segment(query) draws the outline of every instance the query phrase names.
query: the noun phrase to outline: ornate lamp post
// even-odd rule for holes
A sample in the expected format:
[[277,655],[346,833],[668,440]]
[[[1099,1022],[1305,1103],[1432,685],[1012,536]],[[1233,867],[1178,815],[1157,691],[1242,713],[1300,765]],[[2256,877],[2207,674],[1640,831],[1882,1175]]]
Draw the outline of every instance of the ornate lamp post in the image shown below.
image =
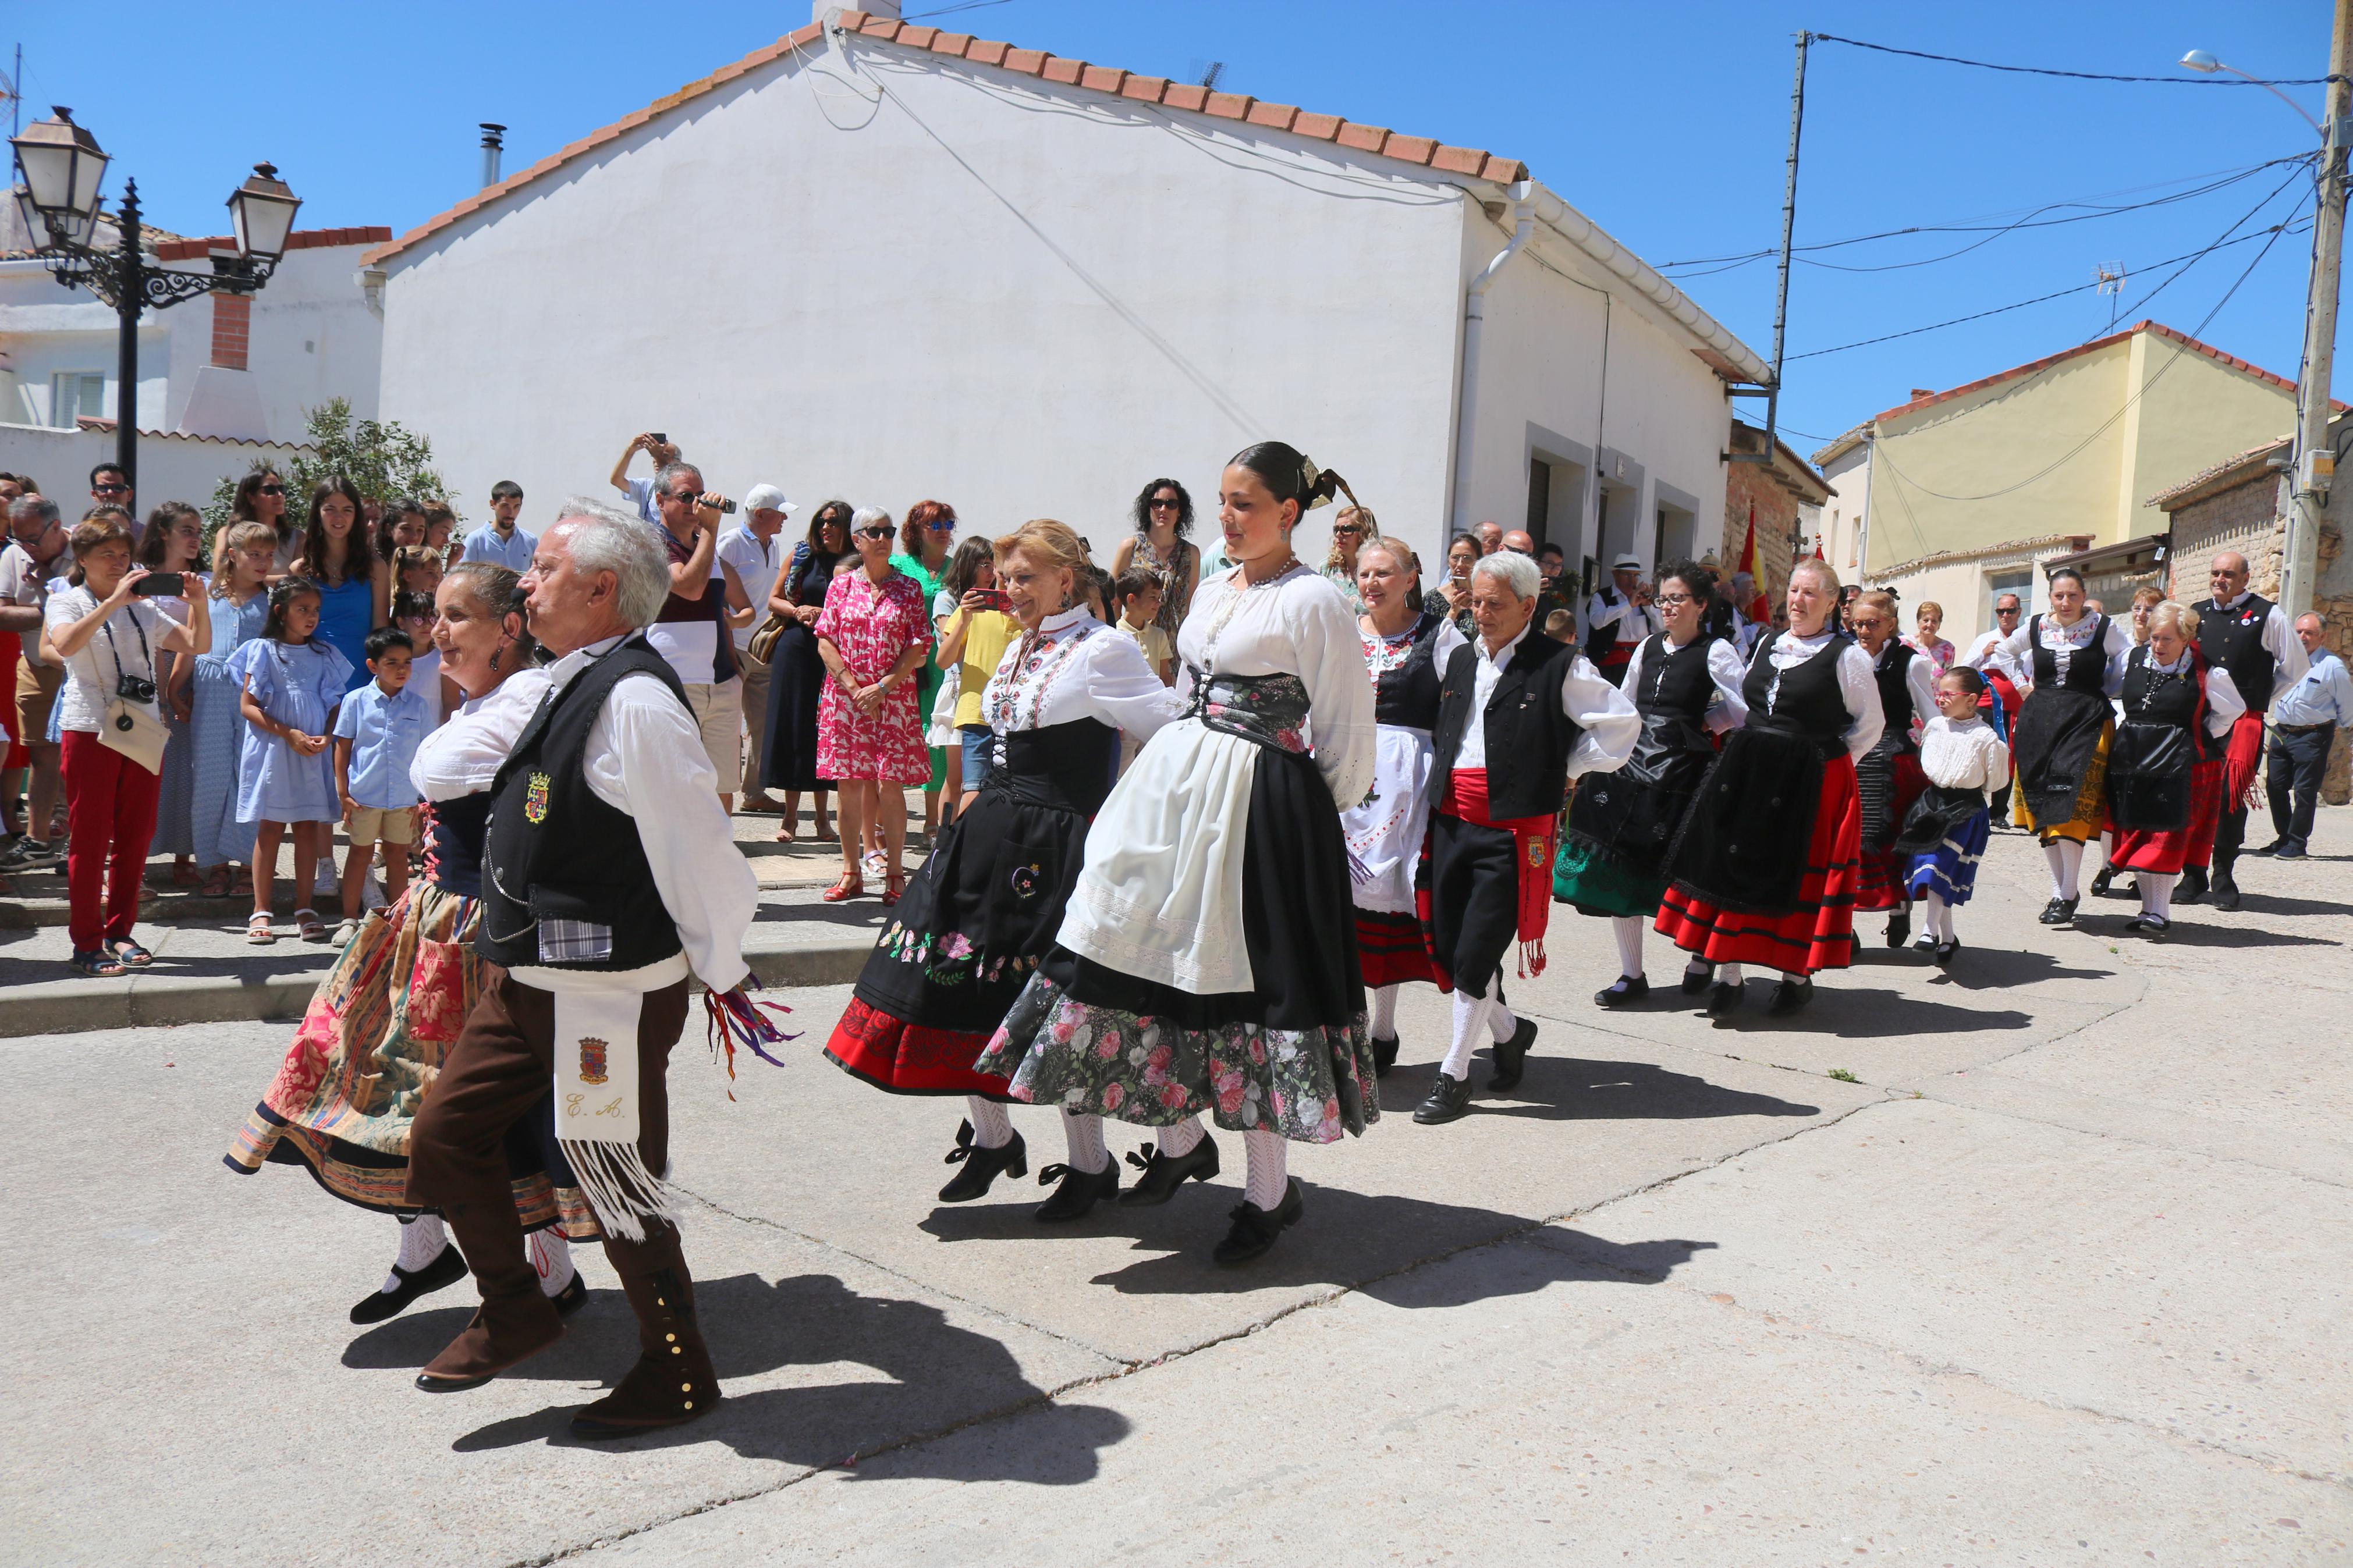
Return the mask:
[[168,269],[151,264],[142,253],[136,183],[128,180],[116,214],[117,242],[111,249],[95,246],[101,183],[110,161],[88,130],[74,123],[62,106],[11,140],[20,183],[12,193],[34,246],[61,286],[85,288],[114,308],[119,319],[117,464],[135,489],[139,318],[145,309],[162,309],[208,293],[252,294],[265,284],[284,253],[300,202],[266,163],[227,198],[237,254],[210,258],[210,273]]

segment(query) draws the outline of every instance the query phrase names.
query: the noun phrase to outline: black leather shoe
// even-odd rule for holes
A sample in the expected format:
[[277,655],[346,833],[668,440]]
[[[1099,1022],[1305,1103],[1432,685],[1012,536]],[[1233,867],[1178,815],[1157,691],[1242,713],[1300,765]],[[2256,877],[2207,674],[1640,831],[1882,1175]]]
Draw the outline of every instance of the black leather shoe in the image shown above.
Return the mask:
[[1532,1019],[1523,1016],[1517,1019],[1512,1039],[1492,1046],[1493,1067],[1488,1087],[1491,1092],[1504,1092],[1515,1088],[1524,1076],[1525,1060],[1536,1037],[1536,1026]]
[[993,1149],[976,1145],[973,1127],[967,1120],[960,1123],[955,1149],[945,1157],[944,1163],[964,1164],[964,1169],[938,1192],[939,1201],[949,1203],[969,1202],[986,1194],[997,1175],[1006,1173],[1017,1178],[1027,1175],[1026,1144],[1018,1131],[1004,1146]]
[[1698,995],[1709,990],[1714,979],[1715,966],[1711,964],[1694,963],[1687,966],[1681,978],[1681,989],[1684,995]]
[[467,1277],[469,1268],[456,1245],[446,1245],[440,1254],[414,1272],[393,1266],[390,1273],[400,1281],[399,1289],[390,1291],[378,1290],[353,1306],[349,1312],[349,1321],[355,1324],[373,1324],[395,1317],[421,1296],[449,1286]]
[[2153,939],[2163,939],[2169,931],[2169,921],[2164,917],[2144,911],[2128,922],[2126,931]]
[[2277,838],[2262,847],[2245,851],[2245,853],[2260,857],[2271,857],[2278,854],[2281,849],[2291,841],[2282,838]]
[[1102,1172],[1088,1173],[1063,1163],[1051,1164],[1039,1171],[1039,1184],[1060,1184],[1055,1193],[1036,1209],[1033,1218],[1043,1224],[1065,1223],[1083,1217],[1098,1202],[1114,1202],[1119,1193],[1118,1163],[1108,1160]]
[[1885,945],[1890,949],[1902,949],[1910,935],[1911,923],[1908,912],[1898,912],[1890,916],[1885,933]]
[[1155,1147],[1148,1152],[1131,1152],[1125,1158],[1141,1172],[1134,1185],[1117,1194],[1116,1202],[1123,1206],[1153,1206],[1167,1203],[1187,1178],[1205,1183],[1219,1175],[1220,1164],[1218,1148],[1213,1139],[1205,1135],[1191,1152],[1182,1156],[1169,1156]]
[[1451,1122],[1465,1114],[1472,1094],[1472,1087],[1467,1078],[1457,1079],[1441,1071],[1434,1075],[1432,1086],[1428,1097],[1413,1114],[1413,1120],[1419,1124],[1429,1125]]
[[1728,1016],[1741,1007],[1745,1000],[1745,986],[1719,981],[1711,985],[1704,1011],[1714,1016]]
[[1298,1222],[1303,1210],[1303,1192],[1295,1177],[1287,1180],[1285,1196],[1271,1214],[1246,1201],[1231,1211],[1232,1226],[1227,1237],[1214,1249],[1213,1259],[1220,1265],[1233,1265],[1254,1259],[1271,1249],[1282,1230]]
[[2047,904],[2038,918],[2039,923],[2052,927],[2073,926],[2079,900],[2052,898]]
[[1948,967],[1960,944],[1956,938],[1940,941],[1936,943],[1933,955],[1934,963],[1940,968]]
[[1597,1005],[1606,1009],[1626,1006],[1647,996],[1650,988],[1644,976],[1627,977],[1621,976],[1609,986],[1597,993],[1595,998]]
[[588,1290],[583,1276],[575,1269],[573,1278],[563,1289],[550,1299],[561,1317],[570,1317],[587,1303]]
[[1785,978],[1777,985],[1767,1009],[1768,1015],[1777,1016],[1791,1015],[1800,1010],[1813,999],[1815,986],[1810,977],[1794,981]]
[[1369,1041],[1374,1058],[1376,1079],[1387,1077],[1397,1062],[1401,1047],[1399,1038],[1394,1037],[1387,1038],[1373,1037]]
[[2232,873],[2224,871],[2215,875],[2211,882],[2211,903],[2218,910],[2228,911],[2236,910],[2242,907],[2242,897]]
[[2112,896],[2112,887],[2118,868],[2112,864],[2105,865],[2094,878],[2090,889],[2090,896],[2096,898],[2105,898]]
[[2189,868],[2182,874],[2174,894],[2175,903],[2197,903],[2205,897],[2209,887],[2209,875],[2207,868]]

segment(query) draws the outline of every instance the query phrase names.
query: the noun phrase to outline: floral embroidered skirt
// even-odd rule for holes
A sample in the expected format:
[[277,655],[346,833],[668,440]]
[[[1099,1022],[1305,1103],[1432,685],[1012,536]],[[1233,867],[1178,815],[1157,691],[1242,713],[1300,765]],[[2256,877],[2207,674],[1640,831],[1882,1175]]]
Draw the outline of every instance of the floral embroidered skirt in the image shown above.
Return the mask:
[[854,1076],[892,1093],[1011,1097],[1005,1077],[974,1069],[976,1061],[1050,949],[1082,863],[1088,819],[1075,810],[1021,796],[1010,780],[994,781],[956,820],[909,884],[858,982],[852,1001],[826,1047],[826,1057]]
[[1250,991],[1197,995],[1054,949],[1030,978],[976,1067],[1008,1079],[1013,1098],[1145,1125],[1172,1125],[1204,1113],[1229,1131],[1270,1131],[1301,1142],[1329,1142],[1362,1131],[1379,1115],[1356,939],[1346,849],[1330,793],[1310,755],[1266,749],[1253,772],[1244,836],[1241,942],[1254,984]]
[[[477,998],[501,973],[472,951],[480,903],[419,880],[396,904],[367,921],[315,993],[280,1071],[232,1142],[224,1163],[243,1175],[269,1162],[303,1164],[326,1191],[356,1205],[395,1214],[421,1212],[407,1197],[409,1137],[413,1122]],[[553,1226],[572,1241],[601,1238],[601,1231],[554,1140],[552,1096],[510,1131],[506,1150],[514,1204],[526,1231]]]

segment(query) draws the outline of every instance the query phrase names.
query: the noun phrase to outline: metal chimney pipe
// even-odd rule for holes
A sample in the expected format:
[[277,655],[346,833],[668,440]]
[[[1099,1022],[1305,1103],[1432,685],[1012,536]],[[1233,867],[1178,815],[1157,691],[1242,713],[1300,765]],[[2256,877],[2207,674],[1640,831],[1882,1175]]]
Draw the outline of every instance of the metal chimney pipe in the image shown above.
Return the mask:
[[481,140],[481,185],[485,188],[498,184],[501,177],[501,171],[504,125],[480,121]]

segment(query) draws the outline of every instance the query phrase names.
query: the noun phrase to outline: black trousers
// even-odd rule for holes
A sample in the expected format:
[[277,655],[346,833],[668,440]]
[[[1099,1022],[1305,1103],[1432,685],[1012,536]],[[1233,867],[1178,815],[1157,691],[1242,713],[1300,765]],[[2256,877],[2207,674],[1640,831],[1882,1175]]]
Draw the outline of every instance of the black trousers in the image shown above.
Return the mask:
[[1517,936],[1519,890],[1516,838],[1507,830],[1475,825],[1441,810],[1430,817],[1430,939],[1434,958],[1448,970],[1455,988],[1482,998],[1500,986],[1503,964]]
[[2306,847],[2313,826],[2318,796],[2335,732],[2332,727],[2291,734],[2274,727],[2266,748],[2266,792],[2275,836],[2285,845]]

